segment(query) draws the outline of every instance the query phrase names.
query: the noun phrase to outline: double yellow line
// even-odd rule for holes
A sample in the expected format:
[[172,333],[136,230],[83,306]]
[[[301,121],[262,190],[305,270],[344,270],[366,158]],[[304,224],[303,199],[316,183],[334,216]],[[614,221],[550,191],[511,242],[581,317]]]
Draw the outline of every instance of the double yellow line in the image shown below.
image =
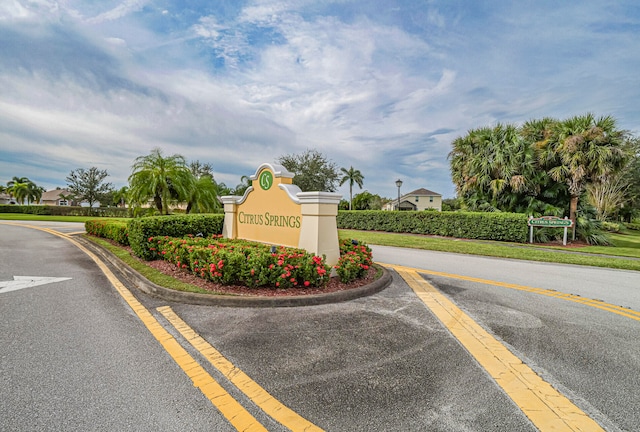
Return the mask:
[[[120,281],[106,265],[92,252],[68,235],[53,229],[13,223],[9,224],[40,230],[68,240],[91,258],[98,266],[118,292],[146,327],[178,365],[192,381],[229,422],[235,428],[240,431],[268,431],[257,419],[220,385],[158,321]],[[166,306],[156,309],[171,325],[227,379],[242,392],[259,408],[273,419],[292,431],[323,431],[321,429],[278,401],[264,389],[225,358],[174,313],[170,307]]]
[[488,373],[540,431],[603,431],[601,427],[567,398],[545,381],[495,338],[491,335],[417,273],[432,273],[402,266],[388,265],[398,273],[432,312]]

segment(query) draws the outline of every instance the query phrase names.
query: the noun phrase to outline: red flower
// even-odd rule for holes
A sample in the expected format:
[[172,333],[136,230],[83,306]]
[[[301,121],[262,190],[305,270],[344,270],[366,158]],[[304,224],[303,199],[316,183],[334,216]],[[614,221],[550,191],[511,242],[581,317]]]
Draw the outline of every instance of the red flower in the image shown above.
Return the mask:
[[308,281],[304,281],[304,286],[308,287],[310,284],[310,282]]

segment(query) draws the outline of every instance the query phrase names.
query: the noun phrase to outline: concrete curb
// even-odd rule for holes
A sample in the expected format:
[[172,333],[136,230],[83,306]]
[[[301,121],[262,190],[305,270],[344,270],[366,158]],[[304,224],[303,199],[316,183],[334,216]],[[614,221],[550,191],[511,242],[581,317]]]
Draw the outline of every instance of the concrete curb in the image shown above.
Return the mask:
[[310,306],[343,302],[375,294],[381,291],[391,284],[392,278],[390,272],[383,267],[376,265],[376,267],[382,269],[383,274],[380,278],[368,285],[348,290],[329,293],[304,296],[267,297],[256,297],[191,293],[173,290],[158,285],[148,280],[117,257],[107,250],[81,236],[73,236],[77,241],[114,267],[120,272],[139,290],[154,297],[169,301],[198,305],[229,307],[241,307],[264,308]]

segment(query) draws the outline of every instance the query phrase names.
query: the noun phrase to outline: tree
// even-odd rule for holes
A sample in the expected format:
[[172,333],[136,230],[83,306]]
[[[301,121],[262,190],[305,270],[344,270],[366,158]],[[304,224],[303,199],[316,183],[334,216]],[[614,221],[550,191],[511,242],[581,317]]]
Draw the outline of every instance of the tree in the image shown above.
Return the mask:
[[626,159],[627,152],[621,143],[624,133],[616,128],[613,119],[605,117],[596,121],[591,114],[562,121],[549,118],[527,121],[520,129],[512,125],[499,125],[472,130],[465,136],[453,140],[453,149],[449,155],[453,180],[463,207],[471,210],[520,212],[535,215],[561,215],[567,211],[575,217],[578,197],[584,192],[588,183],[595,183],[620,170]]
[[324,155],[316,150],[307,149],[306,151],[300,154],[283,155],[277,161],[294,175],[293,184],[297,185],[303,191],[320,191],[335,192],[338,179],[338,174],[336,165],[325,157]]
[[353,209],[358,210],[381,210],[383,205],[383,201],[381,197],[376,194],[372,194],[366,190],[356,195],[353,198]]
[[605,221],[613,214],[617,212],[624,204],[626,200],[625,197],[629,185],[624,183],[622,173],[609,175],[599,178],[597,181],[590,183],[586,186],[586,194],[588,202],[595,208],[598,220]]
[[132,166],[132,173],[129,177],[129,196],[132,202],[142,206],[152,200],[161,214],[169,214],[169,203],[173,197],[177,200],[186,201],[190,191],[194,186],[194,177],[187,165],[184,157],[176,154],[168,157],[164,157],[160,148],[154,148],[149,155],[137,157]]
[[34,183],[30,181],[28,188],[28,193],[27,200],[29,205],[33,202],[38,203],[40,200],[45,190],[43,187],[38,186]]
[[624,140],[624,132],[617,129],[615,120],[609,116],[596,119],[591,113],[585,115],[572,117],[555,125],[554,136],[547,147],[547,151],[542,153],[543,157],[546,161],[552,161],[554,166],[548,171],[551,177],[556,181],[566,183],[570,196],[570,206],[569,217],[574,222],[573,237],[575,239],[578,202],[588,183],[593,182],[617,172],[624,166],[628,158],[623,146]]
[[113,189],[111,192],[111,197],[110,204],[119,207],[126,207],[129,200],[129,189],[127,186],[123,186],[119,189]]
[[251,184],[250,177],[245,175],[243,175],[240,179],[240,183],[236,186],[232,193],[233,195],[242,196],[243,196],[246,191],[250,186]]
[[353,194],[352,190],[355,183],[362,189],[364,177],[360,171],[353,168],[353,166],[350,166],[349,170],[343,167],[342,166],[341,171],[344,175],[340,180],[340,187],[346,182],[350,183],[349,184],[350,199],[349,204],[349,210],[352,210],[353,206]]
[[104,179],[108,176],[107,170],[101,170],[96,167],[92,167],[87,170],[81,168],[71,171],[69,175],[66,179],[70,192],[72,192],[78,200],[87,202],[90,208],[97,202],[104,200],[105,196],[112,188],[111,183],[104,183]]
[[619,211],[620,216],[630,223],[634,217],[640,216],[640,137],[627,137],[627,145],[630,156],[630,160],[627,166],[622,171],[622,183],[627,186],[625,197],[625,201]]
[[458,195],[462,200],[465,207],[471,210],[490,211],[503,211],[535,213],[545,206],[539,195],[541,191],[540,184],[545,181],[546,174],[540,172],[536,164],[535,150],[531,143],[534,138],[525,139],[516,126],[499,124],[491,128],[485,127],[469,131],[466,136],[457,138],[452,144],[453,148],[449,155],[452,177]]
[[218,187],[213,177],[213,168],[209,163],[202,164],[198,161],[194,161],[189,164],[190,170],[194,180],[193,186],[188,192],[188,197],[186,211],[186,215],[193,211],[200,213],[213,212],[221,207],[218,198]]
[[30,180],[26,177],[18,177],[14,176],[7,184],[6,190],[11,196],[15,197],[16,201],[23,205],[26,198],[28,204],[35,200],[39,200],[42,195],[43,189]]

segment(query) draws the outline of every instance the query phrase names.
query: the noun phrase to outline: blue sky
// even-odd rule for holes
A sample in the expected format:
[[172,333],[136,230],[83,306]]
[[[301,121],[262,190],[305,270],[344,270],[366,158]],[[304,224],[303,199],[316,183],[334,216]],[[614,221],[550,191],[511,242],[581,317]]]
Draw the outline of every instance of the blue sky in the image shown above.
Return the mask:
[[[4,184],[14,176],[27,177],[46,188],[63,187],[71,169],[96,167],[109,171],[108,180],[118,187],[125,185],[134,159],[158,146],[166,153],[213,164],[216,181],[233,186],[264,162],[274,162],[283,155],[318,149],[339,167],[360,169],[365,178],[363,190],[389,198],[397,196],[396,178],[404,180],[403,193],[422,187],[454,197],[447,156],[453,140],[471,129],[500,122],[517,123],[547,116],[563,118],[588,112],[616,117],[620,128],[640,133],[640,2],[635,1],[442,1],[202,0],[3,0],[0,4],[0,184]],[[348,197],[347,187],[338,190]]]

